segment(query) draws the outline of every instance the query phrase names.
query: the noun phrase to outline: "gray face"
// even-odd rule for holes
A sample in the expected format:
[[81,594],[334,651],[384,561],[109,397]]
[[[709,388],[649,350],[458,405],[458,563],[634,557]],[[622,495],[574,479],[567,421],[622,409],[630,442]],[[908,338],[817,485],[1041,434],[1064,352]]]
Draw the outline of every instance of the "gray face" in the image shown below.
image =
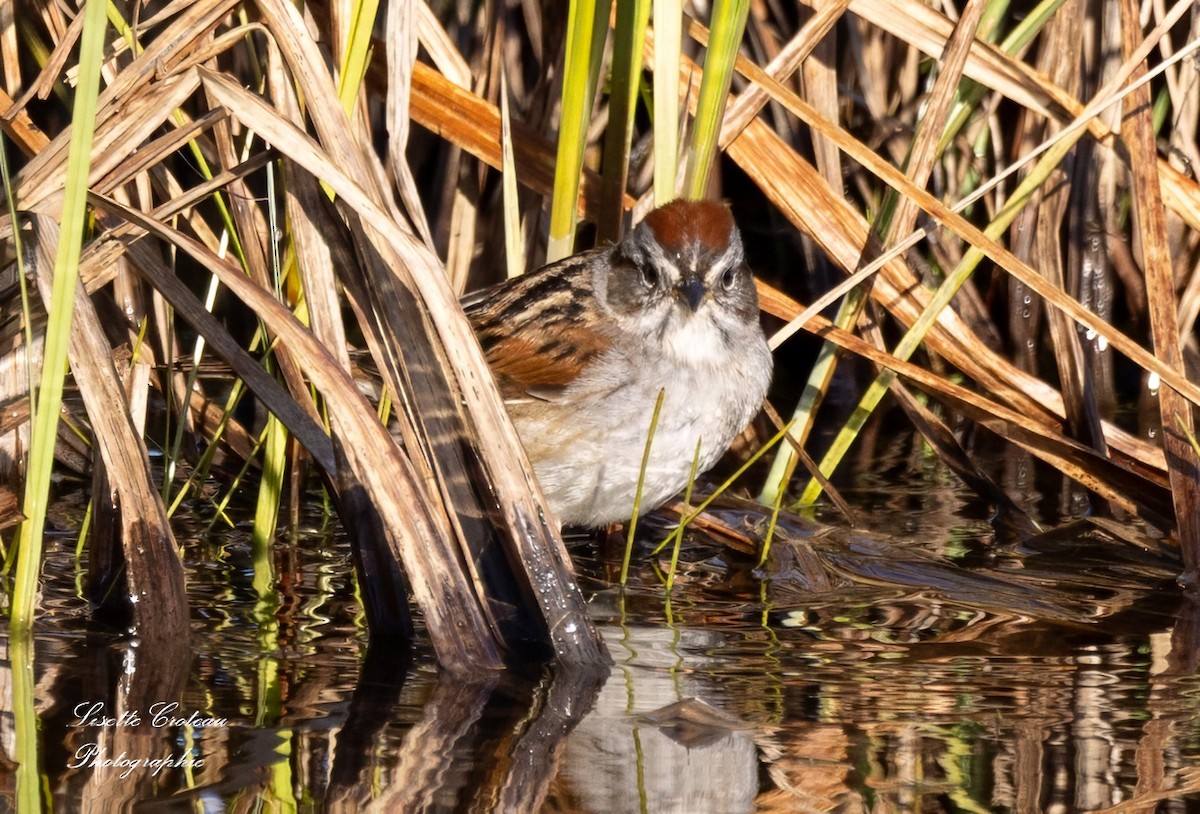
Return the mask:
[[[701,353],[718,341],[727,349],[743,340],[746,326],[758,324],[758,299],[751,273],[745,263],[741,240],[737,230],[731,227],[723,240],[716,242],[697,239],[695,235],[674,235],[676,239],[661,242],[650,224],[644,222],[625,240],[612,249],[612,266],[607,280],[606,303],[617,319],[629,328],[668,342],[685,356]],[[699,342],[698,346],[689,349],[682,346],[685,340]]]

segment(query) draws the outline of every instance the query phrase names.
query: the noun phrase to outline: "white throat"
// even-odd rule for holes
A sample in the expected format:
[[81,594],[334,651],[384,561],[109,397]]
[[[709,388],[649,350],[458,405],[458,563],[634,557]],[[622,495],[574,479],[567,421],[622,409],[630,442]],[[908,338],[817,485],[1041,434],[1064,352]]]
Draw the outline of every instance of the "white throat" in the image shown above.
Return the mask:
[[726,363],[730,348],[715,318],[714,307],[711,303],[704,303],[696,314],[684,313],[678,306],[672,305],[676,312],[668,315],[669,329],[661,333],[661,341],[664,355],[677,362],[696,368],[717,367]]

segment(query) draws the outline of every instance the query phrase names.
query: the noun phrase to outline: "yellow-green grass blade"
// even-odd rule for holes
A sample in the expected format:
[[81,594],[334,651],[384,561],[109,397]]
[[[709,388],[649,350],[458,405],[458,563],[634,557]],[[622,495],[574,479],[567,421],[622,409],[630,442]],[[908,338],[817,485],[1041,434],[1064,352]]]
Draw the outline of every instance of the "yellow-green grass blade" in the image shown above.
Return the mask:
[[[175,492],[173,500],[167,507],[168,517],[173,517],[186,498],[198,484],[203,483],[221,446],[221,442],[237,404],[246,393],[245,383],[240,379],[235,379],[222,409],[223,414],[199,459],[186,480]],[[225,520],[231,528],[233,524],[224,514],[222,506],[217,508],[213,521]],[[249,466],[249,460],[243,464],[243,470],[233,479],[234,489]]]
[[628,528],[626,549],[625,549],[620,577],[620,583],[623,587],[626,584],[633,546],[636,535],[636,530],[646,473],[648,467],[653,440],[657,427],[665,395],[665,390],[660,388],[653,411],[641,462],[632,511]]
[[[1003,0],[984,6],[974,6],[972,15],[964,14],[955,38],[962,37],[953,47],[949,46],[938,70],[938,78],[901,165],[909,179],[921,187],[925,186],[934,161],[944,150],[935,143],[929,143],[935,127],[944,132],[945,106],[962,95],[963,83],[961,72],[968,48],[985,24],[990,31],[1006,4]],[[811,372],[800,402],[794,415],[800,420],[801,434],[806,435],[805,429],[819,405],[832,378],[837,358],[831,342],[826,341],[816,364]],[[903,223],[894,222],[902,199],[897,189],[888,187],[872,228],[883,244],[889,246],[894,243],[896,229],[910,229],[912,210],[908,210]],[[834,323],[840,328],[850,331],[858,321],[865,303],[870,285],[869,280],[849,293],[840,308]],[[790,459],[796,454],[791,444],[781,448],[761,495],[765,502],[774,503],[779,496],[776,485],[782,485],[778,479],[786,469],[794,469]],[[993,16],[984,22],[983,15],[989,9]]]
[[571,254],[574,248],[580,182],[588,128],[603,45],[607,32],[607,23],[611,0],[571,0],[569,12],[561,111],[547,253],[547,262],[554,262]]
[[18,534],[18,550],[11,619],[14,630],[24,630],[32,623],[42,551],[42,542],[67,357],[67,353],[86,213],[87,188],[99,88],[100,72],[104,57],[107,3],[103,0],[89,0],[85,6],[80,48],[78,80],[73,108],[61,226],[46,333],[42,380],[31,430],[30,451],[23,505],[24,518]]
[[[1126,85],[1132,69],[1157,40],[1158,29],[1144,40],[1139,53],[1130,58],[1076,119],[1055,137],[1010,166],[986,185],[958,203],[951,211],[960,212],[981,196],[1030,161],[1039,160],[983,235],[994,241],[1008,228],[1035,188],[1043,183],[1050,172],[1084,133],[1091,117],[1128,95],[1139,83],[1147,81],[1146,77]],[[901,341],[901,348],[911,345],[908,355],[919,345],[929,327],[985,255],[973,246],[943,283],[924,312]],[[819,465],[819,471],[827,478],[845,453],[857,432],[850,425],[865,422],[864,416],[853,416]],[[859,408],[871,411],[877,405],[891,380],[885,371],[860,401]],[[821,485],[814,480],[808,483],[796,505],[811,505],[821,493]],[[1172,59],[1181,59],[1200,44],[1191,43],[1173,55]],[[1164,31],[1179,18],[1170,16],[1158,26]],[[887,254],[912,246],[912,239],[907,239]]]
[[[1123,98],[1147,80],[1149,75],[1125,84],[1133,67],[1146,57],[1143,53],[1126,60],[1122,68],[1078,117],[1052,140],[1030,153],[1029,158],[1038,157],[1037,162],[1018,186],[991,224],[983,231],[986,237],[996,241],[1006,231],[1037,188],[1041,186],[1086,131],[1086,123],[1092,116]],[[972,245],[930,299],[925,309],[898,343],[894,355],[901,360],[907,360],[920,344],[931,325],[985,256],[982,250]],[[879,403],[896,375],[886,369],[879,375],[860,400],[855,412],[835,439],[817,469],[827,478],[834,471],[869,415]],[[800,506],[813,505],[822,491],[821,484],[812,478],[797,502]],[[1200,44],[1190,43],[1173,57],[1180,58]],[[1147,49],[1156,40],[1153,32],[1144,42],[1143,49]],[[968,205],[973,198],[967,197],[955,207],[956,212]],[[1015,168],[1010,167],[989,185],[1010,174]],[[1165,27],[1170,23],[1169,19],[1160,24]]]
[[[177,431],[171,434],[172,440],[170,446],[164,450],[164,475],[161,487],[161,493],[165,504],[173,503],[172,489],[186,422],[184,418],[189,406],[184,404],[179,406],[181,414],[176,423]],[[221,191],[212,196],[225,231],[222,236],[243,268],[249,273],[248,260],[233,215],[226,202],[225,192]],[[127,42],[132,53],[139,54],[143,50],[134,30],[123,17],[119,8],[110,2],[107,7],[107,15],[110,23]],[[205,154],[196,139],[188,141],[189,152],[195,167],[206,181],[213,180],[214,174]],[[187,381],[185,392],[191,393],[205,344],[203,337],[197,337],[192,369]],[[211,312],[220,286],[215,276],[210,279],[206,307]],[[252,133],[242,147],[242,160],[248,159],[252,153],[253,139]],[[183,111],[177,111],[172,118],[175,124],[181,127],[187,123]]]
[[744,33],[749,9],[749,0],[719,0],[714,5],[709,45],[704,60],[704,71],[697,105],[685,184],[685,197],[701,200],[707,192],[709,176],[716,156],[719,131],[729,93],[736,60]]
[[352,118],[356,100],[363,80],[366,74],[371,48],[371,41],[379,6],[378,0],[360,0],[354,4],[349,35],[343,51],[343,62],[340,68],[340,79],[338,89],[339,100],[348,117]]
[[[682,542],[683,531],[684,527],[681,521],[679,534],[675,535],[666,582],[666,590],[668,601],[673,589]],[[689,474],[683,502],[685,513],[691,504],[692,495],[699,466],[702,440],[698,437]]]
[[1180,430],[1185,436],[1191,446],[1198,456],[1200,456],[1200,445],[1192,429],[1182,417],[1177,415],[1176,418],[1176,423]]
[[[32,384],[36,380],[34,358],[35,349],[32,312],[27,280],[22,232],[19,228],[12,228],[13,252],[18,273],[17,277],[23,320],[24,355],[27,381]],[[8,139],[0,131],[0,177],[3,183],[6,210],[11,224],[19,224],[18,212],[7,152]],[[5,547],[0,544],[0,576],[6,577],[14,566],[18,546]],[[37,408],[36,388],[30,386],[28,390],[29,414],[36,414]]]
[[[40,68],[46,67],[51,57],[52,50],[40,36],[38,28],[32,25],[22,24],[18,26],[18,31],[26,56],[32,58],[32,62]],[[53,82],[51,88],[56,97],[65,105],[70,104],[71,100],[70,92],[65,82],[60,79]]]
[[[252,536],[252,551],[254,572],[253,585],[260,599],[273,597],[275,584],[272,549],[277,529],[287,463],[288,432],[282,423],[273,415],[267,418],[263,448],[262,474],[259,485]],[[267,183],[268,217],[271,234],[278,234],[278,197],[274,172],[268,166]],[[283,280],[280,255],[276,242],[272,241],[271,262],[276,297],[282,299]]]
[[213,503],[213,515],[205,530],[206,535],[216,528],[219,523],[223,523],[226,528],[232,528],[236,525],[226,511],[233,500],[241,491],[243,482],[250,472],[252,465],[265,443],[265,434],[261,433],[251,451],[251,454],[246,457],[238,471],[229,481],[227,488],[221,498]]
[[[170,448],[165,456],[163,481],[161,487],[161,493],[165,504],[171,502],[172,486],[175,477],[176,463],[179,451],[182,447],[187,423],[184,419],[188,405],[181,405],[180,410],[181,414],[175,425]],[[190,394],[194,391],[203,359],[205,344],[204,336],[198,334],[193,350],[190,368],[185,378],[185,392]],[[209,312],[213,312],[219,289],[219,281],[215,276],[210,276],[204,302],[205,309]],[[171,418],[171,412],[167,412],[167,421]],[[173,320],[173,311],[168,316]]]
[[615,242],[619,239],[624,215],[622,203],[628,177],[628,169],[634,122],[634,112],[642,75],[642,59],[646,28],[649,18],[650,0],[624,0],[617,5],[611,75],[609,86],[609,119],[606,133],[602,168],[603,200],[598,226],[598,238],[600,242]]
[[[773,496],[769,504],[772,510],[766,533],[764,537],[758,565],[762,567],[768,562],[771,549],[777,528],[779,515],[781,511],[787,484],[791,481],[795,469],[799,462],[799,456],[794,454],[787,460],[786,466],[778,477],[778,485],[772,488]],[[783,456],[776,456],[776,461],[781,460]]]
[[509,93],[506,75],[502,67],[501,74],[501,142],[503,163],[502,176],[503,209],[506,259],[506,274],[509,279],[516,277],[524,272],[523,242],[521,236],[518,188],[510,116]]
[[135,32],[125,19],[116,4],[110,0],[106,8],[106,15],[109,23],[120,37],[126,40],[131,52],[135,56],[143,52]]
[[676,195],[679,159],[680,127],[680,73],[683,11],[681,0],[653,0],[654,42],[653,65],[653,139],[654,153],[653,182],[655,205],[660,206],[674,199]]
[[264,598],[273,596],[275,588],[272,548],[275,539],[287,461],[288,431],[275,416],[269,416],[266,423],[262,465],[263,469],[259,487],[252,536],[253,584],[258,596]]
[[[792,437],[801,447],[806,443],[815,419],[816,412],[832,378],[837,360],[837,346],[830,342],[824,342],[815,361],[792,417],[796,429]],[[781,494],[785,493],[798,459],[790,444],[781,445],[778,454],[773,457],[771,467],[758,497],[759,501],[767,505],[774,505],[782,500]],[[853,307],[851,293],[842,303],[834,323],[842,327],[843,312]]]

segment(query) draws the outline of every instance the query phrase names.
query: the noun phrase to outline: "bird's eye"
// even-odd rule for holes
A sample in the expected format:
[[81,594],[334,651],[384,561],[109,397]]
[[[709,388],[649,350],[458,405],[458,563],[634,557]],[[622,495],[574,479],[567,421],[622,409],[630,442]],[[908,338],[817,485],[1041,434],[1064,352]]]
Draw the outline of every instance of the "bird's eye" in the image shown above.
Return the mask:
[[652,266],[643,264],[640,268],[644,284],[649,288],[653,288],[657,286],[659,279],[658,271]]
[[728,268],[723,274],[721,280],[723,287],[727,290],[732,289],[736,281],[737,273],[736,275],[737,270],[734,268]]

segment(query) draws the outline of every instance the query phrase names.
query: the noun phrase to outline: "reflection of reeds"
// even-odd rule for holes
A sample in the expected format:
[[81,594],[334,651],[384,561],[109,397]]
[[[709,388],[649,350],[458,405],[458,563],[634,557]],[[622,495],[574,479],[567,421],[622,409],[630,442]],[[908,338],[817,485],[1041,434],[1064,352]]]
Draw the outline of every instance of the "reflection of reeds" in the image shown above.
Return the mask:
[[[316,469],[354,535],[368,616],[375,632],[406,633],[405,598],[410,587],[447,665],[498,664],[507,652],[542,648],[582,662],[600,658],[568,561],[455,299],[469,278],[497,277],[499,223],[490,170],[505,165],[524,191],[507,195],[509,257],[551,258],[574,250],[580,215],[615,240],[627,219],[676,194],[702,195],[735,165],[771,212],[749,235],[775,222],[815,264],[808,276],[762,266],[764,311],[790,322],[775,345],[804,330],[828,343],[814,372],[780,370],[780,378],[809,382],[791,433],[805,447],[841,357],[853,353],[878,374],[808,486],[787,482],[795,467],[785,444],[763,497],[776,506],[797,486],[800,503],[813,502],[879,404],[898,404],[948,467],[1029,530],[1028,509],[952,427],[965,419],[1065,472],[1099,511],[1133,514],[1178,532],[1190,573],[1200,560],[1200,494],[1192,415],[1200,389],[1184,370],[1196,347],[1200,186],[1171,161],[1194,162],[1200,92],[1168,58],[1191,48],[1180,2],[1140,30],[1131,2],[1103,28],[1093,2],[1043,3],[1019,22],[969,2],[956,23],[916,0],[826,3],[814,14],[717,2],[714,37],[744,46],[700,54],[708,29],[686,18],[680,43],[668,34],[683,12],[671,2],[547,4],[489,4],[436,17],[427,5],[399,3],[376,26],[375,9],[337,3],[300,12],[280,1],[199,0],[116,26],[120,35],[103,61],[98,11],[81,27],[92,48],[71,64],[75,31],[56,4],[34,2],[2,46],[4,132],[23,155],[13,186],[16,209],[5,216],[6,261],[28,260],[52,307],[38,400],[8,395],[5,407],[36,412],[16,570],[13,620],[30,618],[67,338],[69,271],[77,270],[89,304],[74,310],[71,361],[97,451],[92,593],[135,595],[134,623],[164,640],[181,637],[186,618],[181,571],[160,495],[255,461],[263,552],[283,500],[299,501],[306,465]],[[193,344],[186,322],[238,377],[232,397],[169,365]],[[348,343],[367,348],[397,411],[388,433],[352,377]],[[1146,433],[1119,429],[1113,406],[1137,390],[1116,377],[1161,381]],[[821,293],[821,265],[862,276],[831,323],[799,303]],[[243,387],[271,414],[261,457],[254,451],[263,427],[233,409]],[[169,451],[168,483],[153,484],[143,438]],[[22,354],[15,284],[6,310],[13,360]],[[506,84],[512,121],[506,148],[497,103]],[[89,128],[85,92],[98,72],[101,87]],[[63,129],[61,98],[73,99],[79,127]],[[1162,63],[1162,78],[1128,91],[1142,71]],[[6,458],[20,459],[27,443],[10,430]],[[1037,152],[1037,160],[1010,182],[1003,170]],[[133,348],[129,366],[108,363],[118,346]],[[548,246],[538,219],[551,192]],[[1115,285],[1129,291],[1124,310],[1112,303]],[[1127,91],[1124,119],[1110,100]],[[84,191],[96,220],[84,223]],[[651,99],[638,95],[649,71]]]

